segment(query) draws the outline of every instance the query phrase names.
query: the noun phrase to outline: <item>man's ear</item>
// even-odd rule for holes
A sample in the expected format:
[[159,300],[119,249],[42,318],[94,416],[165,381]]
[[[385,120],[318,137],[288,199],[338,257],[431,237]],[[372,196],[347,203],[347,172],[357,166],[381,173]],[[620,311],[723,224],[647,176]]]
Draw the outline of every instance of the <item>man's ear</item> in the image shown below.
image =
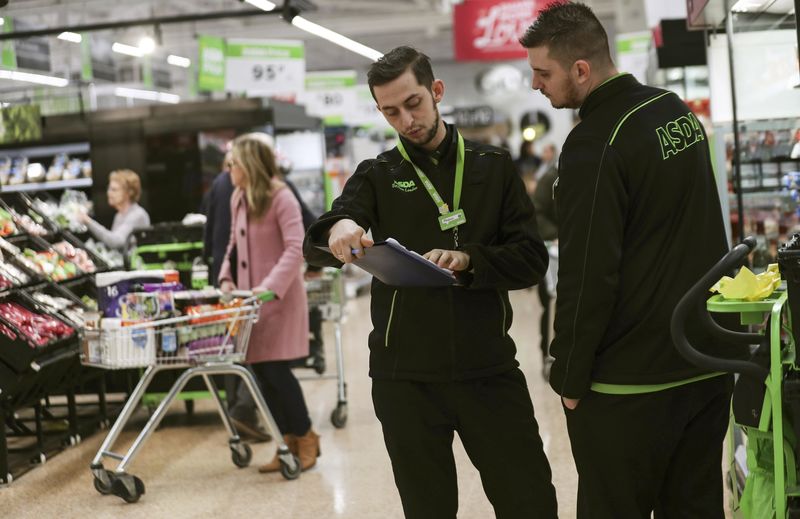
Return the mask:
[[434,101],[437,103],[441,101],[444,95],[445,90],[445,86],[443,80],[437,79],[433,81],[431,89]]
[[584,60],[577,60],[572,67],[572,74],[575,81],[579,84],[583,84],[589,81],[591,74],[591,65],[588,61]]

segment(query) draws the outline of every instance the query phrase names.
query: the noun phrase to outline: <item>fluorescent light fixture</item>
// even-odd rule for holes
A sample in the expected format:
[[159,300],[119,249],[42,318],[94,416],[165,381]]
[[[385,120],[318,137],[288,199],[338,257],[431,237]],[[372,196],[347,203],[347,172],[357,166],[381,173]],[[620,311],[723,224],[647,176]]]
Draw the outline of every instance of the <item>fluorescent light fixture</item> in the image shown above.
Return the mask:
[[376,50],[348,38],[342,35],[324,27],[307,20],[300,16],[296,16],[292,18],[291,22],[295,27],[327,40],[355,53],[362,55],[374,61],[376,61],[384,55]]
[[123,54],[135,57],[142,57],[144,54],[142,50],[138,47],[133,46],[124,44],[123,43],[115,42],[112,46],[112,51]]
[[59,39],[75,43],[81,43],[82,37],[80,34],[71,32],[63,32],[58,35],[58,40]]
[[175,66],[186,68],[190,67],[192,61],[188,58],[176,55],[168,55],[167,60],[168,64]]
[[121,87],[117,87],[114,91],[116,96],[138,99],[163,102],[163,103],[176,104],[180,102],[180,95],[172,94],[149,90],[137,89]]
[[5,22],[4,17],[0,17],[0,26],[4,25]]
[[46,85],[50,86],[63,87],[67,86],[69,83],[68,79],[56,77],[18,71],[4,70],[0,70],[0,79],[8,79],[18,81],[27,82]]
[[139,42],[138,47],[142,53],[146,54],[150,54],[154,51],[156,47],[156,42],[150,37],[146,36],[141,38]]
[[273,2],[266,0],[244,0],[248,3],[252,5],[265,11],[270,11],[274,10],[277,6]]

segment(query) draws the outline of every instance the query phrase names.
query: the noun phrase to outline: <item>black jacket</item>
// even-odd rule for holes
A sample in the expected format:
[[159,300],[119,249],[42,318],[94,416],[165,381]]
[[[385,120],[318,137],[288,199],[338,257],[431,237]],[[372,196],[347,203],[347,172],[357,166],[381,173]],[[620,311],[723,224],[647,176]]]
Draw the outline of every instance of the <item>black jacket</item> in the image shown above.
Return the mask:
[[[369,337],[371,377],[426,381],[462,380],[501,373],[517,366],[515,344],[507,334],[513,315],[506,291],[536,284],[546,271],[547,253],[535,230],[534,210],[508,153],[497,148],[466,141],[466,157],[461,203],[468,221],[459,228],[459,247],[470,255],[474,274],[462,276],[467,287],[429,288],[403,288],[388,286],[377,280],[372,281],[371,317],[374,328]],[[370,229],[377,242],[392,237],[410,249],[423,254],[434,248],[454,249],[453,232],[439,229],[437,209],[409,163],[394,148],[373,159],[362,162],[332,207],[308,232],[304,248],[307,262],[322,266],[342,266],[333,256],[316,248],[315,244],[327,245],[327,231],[339,219],[350,218],[366,229]],[[441,157],[436,166],[428,154],[404,141],[411,158],[429,177],[444,200],[452,207],[454,176],[457,148],[454,130],[449,126],[448,136],[437,151]]]
[[553,194],[553,186],[558,178],[558,171],[556,167],[552,165],[537,182],[537,185],[531,198],[535,208],[539,233],[544,240],[550,241],[558,239],[558,228],[557,219]]
[[[553,388],[564,397],[581,398],[594,382],[629,385],[656,384],[684,380],[704,373],[684,360],[676,351],[670,333],[670,319],[678,300],[729,250],[706,137],[701,124],[676,94],[639,84],[633,76],[625,74],[610,80],[590,93],[580,110],[581,123],[572,130],[561,153],[556,194],[559,241],[559,278],[554,340],[550,350],[555,358],[550,381]],[[694,320],[686,324],[690,342],[716,352],[725,347],[699,332]]]
[[205,214],[207,218],[204,231],[204,256],[212,258],[209,267],[209,281],[216,287],[218,283],[217,279],[230,238],[231,228],[231,215],[230,202],[234,189],[229,172],[221,172],[214,180],[207,195],[207,204],[205,204]]

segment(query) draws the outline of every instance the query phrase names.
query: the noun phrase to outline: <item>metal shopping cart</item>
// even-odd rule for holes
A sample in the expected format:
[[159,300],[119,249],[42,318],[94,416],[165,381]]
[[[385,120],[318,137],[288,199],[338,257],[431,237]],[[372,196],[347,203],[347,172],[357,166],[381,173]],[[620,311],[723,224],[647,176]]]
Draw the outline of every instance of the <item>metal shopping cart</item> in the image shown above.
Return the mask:
[[[273,299],[275,294],[267,293],[241,300],[239,304],[220,310],[111,328],[85,329],[82,345],[82,361],[85,365],[107,369],[146,367],[145,371],[91,463],[95,489],[103,495],[113,494],[130,503],[135,502],[145,493],[145,486],[141,479],[127,472],[127,468],[152,433],[158,426],[170,405],[189,380],[198,376],[202,377],[217,405],[218,410],[229,436],[229,445],[233,463],[240,468],[248,466],[252,457],[251,447],[241,441],[211,375],[234,375],[240,377],[250,392],[261,415],[277,443],[282,475],[289,480],[299,477],[301,470],[299,462],[286,445],[251,373],[236,362],[244,361],[253,323],[257,320],[261,303]],[[126,453],[122,455],[111,450],[119,435],[135,411],[154,376],[161,370],[184,370],[159,405]],[[104,468],[103,458],[110,458],[120,461],[114,471]]]
[[346,386],[344,375],[344,364],[342,346],[341,326],[344,313],[345,292],[341,272],[337,270],[329,271],[325,270],[321,277],[312,279],[306,281],[306,289],[309,308],[316,309],[321,312],[322,320],[332,322],[334,326],[336,365],[336,375],[324,375],[315,378],[337,378],[337,403],[330,417],[332,424],[337,428],[343,428],[347,421],[347,409]]

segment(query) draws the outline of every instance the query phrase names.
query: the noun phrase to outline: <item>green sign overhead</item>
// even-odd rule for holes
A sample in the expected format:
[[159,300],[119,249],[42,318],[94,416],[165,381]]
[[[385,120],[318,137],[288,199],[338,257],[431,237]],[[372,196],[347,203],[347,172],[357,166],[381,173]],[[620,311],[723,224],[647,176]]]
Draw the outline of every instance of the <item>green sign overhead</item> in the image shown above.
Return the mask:
[[223,38],[204,36],[199,37],[199,48],[198,71],[197,87],[199,90],[212,91],[224,91],[225,87],[225,42]]
[[226,58],[239,58],[304,59],[305,56],[303,44],[295,45],[280,43],[261,42],[257,41],[250,42],[245,40],[232,40],[227,43],[225,51]]
[[85,81],[91,81],[93,78],[93,71],[92,62],[91,47],[88,33],[83,33],[81,41],[81,79]]
[[338,74],[334,73],[308,73],[305,79],[305,84],[306,90],[324,90],[341,88],[354,87],[356,84],[356,73],[353,71],[346,71]]
[[[14,45],[14,40],[6,40],[2,42],[1,62],[3,67],[11,69],[16,69],[17,67],[16,53]],[[9,17],[3,17],[3,32],[10,33],[14,31],[14,26],[13,19]]]

